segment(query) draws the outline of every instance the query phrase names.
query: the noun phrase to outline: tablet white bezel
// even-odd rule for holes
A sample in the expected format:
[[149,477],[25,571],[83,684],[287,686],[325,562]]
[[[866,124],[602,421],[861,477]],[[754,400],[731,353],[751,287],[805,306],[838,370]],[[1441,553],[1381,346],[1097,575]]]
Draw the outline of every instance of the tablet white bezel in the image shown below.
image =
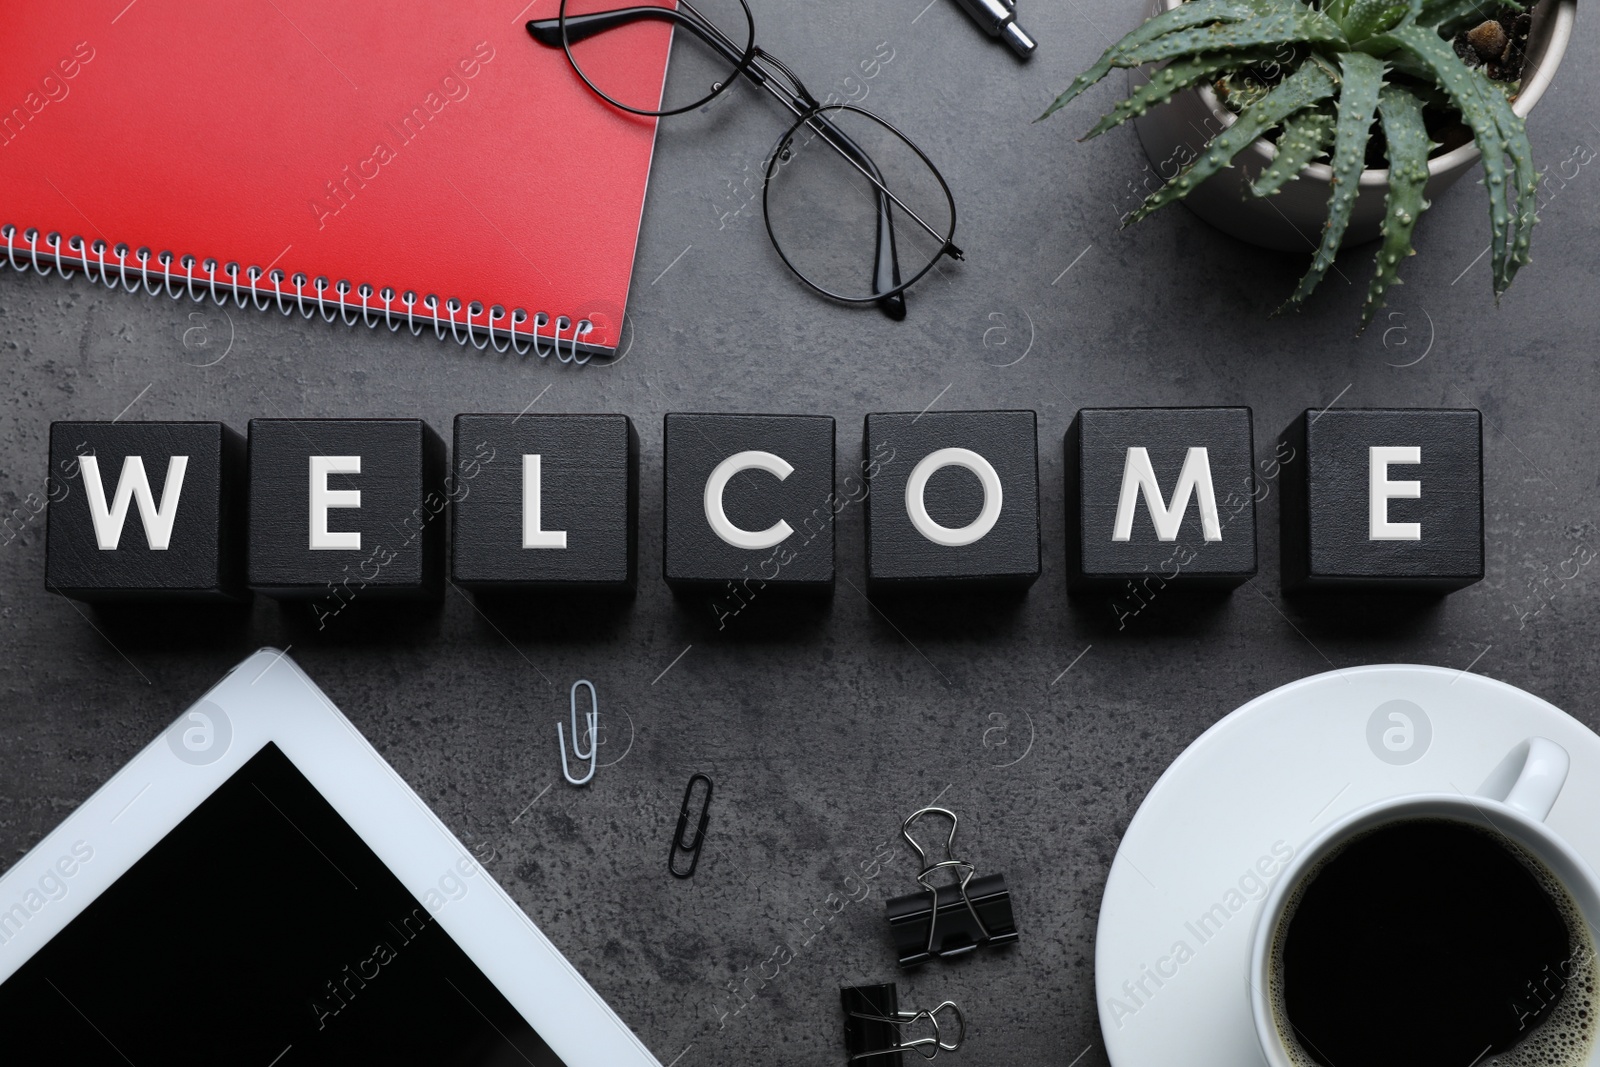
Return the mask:
[[437,817],[291,659],[274,649],[262,649],[237,666],[0,878],[0,984],[8,978],[269,741],[278,747],[405,886],[569,1067],[658,1067],[662,1066]]

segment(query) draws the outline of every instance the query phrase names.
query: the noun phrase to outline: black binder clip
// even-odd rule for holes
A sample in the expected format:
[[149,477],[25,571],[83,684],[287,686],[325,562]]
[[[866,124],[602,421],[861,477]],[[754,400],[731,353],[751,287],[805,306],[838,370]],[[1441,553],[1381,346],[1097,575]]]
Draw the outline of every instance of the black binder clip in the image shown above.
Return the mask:
[[[704,773],[696,773],[690,778],[685,790],[669,857],[669,871],[675,878],[686,879],[692,876],[697,868],[709,819],[709,809],[713,788],[712,780]],[[696,829],[692,840],[684,840],[691,819],[690,806],[695,784],[702,780],[706,787]],[[677,862],[680,853],[689,853],[688,869],[679,870]]]
[[[928,1011],[904,1012],[899,1010],[897,987],[894,983],[841,988],[841,1003],[846,1014],[845,1041],[850,1063],[871,1059],[880,1067],[904,1067],[903,1052],[914,1052],[931,1061],[941,1051],[956,1051],[964,1040],[965,1020],[955,1002],[947,1001]],[[924,1023],[933,1030],[930,1036],[910,1037],[904,1031]],[[944,1031],[949,1022],[941,1016],[953,1016],[955,1028],[953,1039]]]
[[[892,898],[885,905],[901,968],[917,967],[932,957],[957,957],[984,945],[996,947],[1016,942],[1018,937],[1008,889],[1003,875],[976,876],[975,866],[952,856],[958,818],[948,809],[930,807],[917,810],[903,822],[902,833],[923,865],[916,879],[923,891]],[[927,815],[941,815],[951,820],[945,859],[929,863],[927,855],[909,831],[914,822]],[[928,879],[943,868],[956,873],[956,882],[935,887]]]

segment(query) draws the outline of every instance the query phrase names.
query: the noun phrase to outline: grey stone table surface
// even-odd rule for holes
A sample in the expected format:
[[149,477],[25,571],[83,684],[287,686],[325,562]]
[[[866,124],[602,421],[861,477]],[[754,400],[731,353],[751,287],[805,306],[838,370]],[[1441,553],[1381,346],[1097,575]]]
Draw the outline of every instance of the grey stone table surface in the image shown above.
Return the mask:
[[[617,609],[539,605],[487,614],[453,590],[437,611],[317,630],[305,614],[264,599],[222,624],[176,613],[94,612],[45,591],[42,517],[0,549],[0,868],[15,861],[241,657],[261,645],[285,646],[666,1064],[842,1063],[838,985],[896,977],[880,909],[914,883],[898,820],[937,797],[961,813],[966,854],[1013,885],[1023,938],[1011,955],[922,970],[901,982],[908,1002],[961,1001],[972,1022],[965,1064],[1105,1064],[1093,985],[1095,918],[1118,839],[1162,770],[1207,727],[1251,697],[1305,675],[1361,663],[1420,662],[1476,671],[1521,686],[1597,726],[1593,567],[1600,445],[1595,403],[1600,182],[1595,23],[1584,10],[1565,66],[1529,124],[1539,162],[1550,169],[1531,264],[1496,308],[1485,258],[1487,216],[1475,174],[1437,199],[1387,314],[1362,336],[1354,331],[1372,249],[1351,250],[1302,314],[1270,317],[1306,260],[1243,246],[1175,207],[1125,231],[1117,225],[1149,171],[1130,130],[1079,145],[1075,139],[1122,90],[1116,79],[1050,122],[1031,121],[1142,9],[1130,0],[1025,4],[1022,20],[1043,44],[1027,66],[978,33],[952,0],[754,0],[761,42],[823,92],[860,97],[918,139],[950,179],[967,257],[916,287],[904,323],[812,298],[777,261],[760,222],[759,172],[782,116],[748,87],[661,130],[638,252],[624,358],[583,368],[476,352],[434,340],[124,293],[35,275],[0,274],[0,505],[9,514],[43,485],[52,419],[221,419],[240,429],[254,416],[422,416],[443,432],[460,411],[626,412],[642,435],[641,584],[636,601]],[[1298,411],[1331,405],[1476,407],[1485,414],[1486,580],[1428,605],[1283,599],[1278,586],[1276,493],[1260,509],[1260,577],[1205,608],[1159,598],[1122,624],[1106,596],[1066,596],[1061,435],[1080,406],[1249,404],[1261,456]],[[720,631],[706,605],[674,598],[661,581],[661,416],[679,410],[823,413],[839,419],[839,478],[855,469],[864,414],[926,409],[1033,408],[1040,416],[1044,575],[1024,599],[900,607],[866,599],[860,508],[839,515],[837,593],[828,607],[799,612],[758,602]],[[595,680],[607,728],[597,780],[581,791],[561,783],[553,728],[576,678]],[[690,882],[662,870],[685,780],[701,770],[718,783],[705,858]],[[881,41],[893,58],[862,79]]]

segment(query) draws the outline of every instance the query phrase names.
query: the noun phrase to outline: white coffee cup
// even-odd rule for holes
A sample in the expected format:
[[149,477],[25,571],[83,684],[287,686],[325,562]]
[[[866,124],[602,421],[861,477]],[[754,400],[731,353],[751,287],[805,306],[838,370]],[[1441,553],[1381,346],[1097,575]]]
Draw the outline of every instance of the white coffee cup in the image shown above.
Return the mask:
[[[1282,1035],[1290,1030],[1274,998],[1272,978],[1280,923],[1307,874],[1323,859],[1355,835],[1399,821],[1443,818],[1465,823],[1503,835],[1537,859],[1564,887],[1591,930],[1600,929],[1600,879],[1581,856],[1543,824],[1566,780],[1570,764],[1568,753],[1553,741],[1536,736],[1517,745],[1490,774],[1474,796],[1457,793],[1405,794],[1376,802],[1339,819],[1316,835],[1291,861],[1263,903],[1255,924],[1249,964],[1250,991],[1255,1027],[1263,1056],[1270,1067],[1297,1067]],[[1592,1040],[1585,1067],[1600,1067],[1600,1049]]]

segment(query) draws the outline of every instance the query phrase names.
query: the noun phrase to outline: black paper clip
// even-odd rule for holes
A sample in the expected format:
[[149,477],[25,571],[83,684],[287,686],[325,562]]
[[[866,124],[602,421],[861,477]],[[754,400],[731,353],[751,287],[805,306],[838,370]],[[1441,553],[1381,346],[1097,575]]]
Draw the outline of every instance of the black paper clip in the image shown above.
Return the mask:
[[[871,1059],[884,1067],[904,1067],[903,1052],[914,1052],[931,1061],[941,1051],[956,1051],[964,1040],[965,1022],[959,1007],[953,1001],[946,1001],[928,1011],[903,1012],[899,1010],[897,987],[893,982],[884,984],[841,988],[840,993],[842,1006],[846,1013],[845,1041],[850,1063]],[[923,1022],[932,1028],[932,1035],[923,1037],[908,1037],[903,1031]],[[941,1015],[954,1016],[955,1028],[954,1040],[947,1040]]]
[[[684,793],[674,838],[669,856],[669,872],[677,878],[686,879],[693,875],[697,867],[709,819],[709,806],[712,798],[713,784],[711,779],[703,773],[696,773],[690,778]],[[684,836],[690,821],[690,804],[696,781],[705,782],[706,790],[693,840],[686,842]],[[680,852],[687,852],[691,856],[687,870],[680,871],[677,867],[677,860]]]
[[[953,849],[958,817],[946,808],[928,807],[916,811],[904,821],[901,833],[916,852],[923,866],[916,879],[923,890],[888,900],[885,906],[901,968],[915,967],[934,957],[955,957],[972,951],[981,945],[999,947],[1019,940],[1009,894],[1003,875],[976,876],[974,864],[953,858]],[[945,816],[951,823],[944,859],[929,864],[927,855],[909,831],[915,821],[929,815]],[[956,882],[935,887],[928,879],[940,869],[949,869],[957,874]]]

